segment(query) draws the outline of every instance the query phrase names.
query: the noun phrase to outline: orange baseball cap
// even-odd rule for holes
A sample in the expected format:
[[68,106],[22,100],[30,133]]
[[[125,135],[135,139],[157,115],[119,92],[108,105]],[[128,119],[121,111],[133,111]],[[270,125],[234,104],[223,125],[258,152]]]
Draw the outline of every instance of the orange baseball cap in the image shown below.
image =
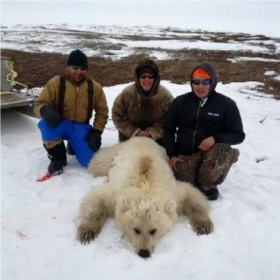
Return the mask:
[[196,68],[192,75],[192,77],[197,76],[201,76],[208,79],[211,79],[211,77],[207,71],[203,68],[201,67],[197,67],[199,68]]

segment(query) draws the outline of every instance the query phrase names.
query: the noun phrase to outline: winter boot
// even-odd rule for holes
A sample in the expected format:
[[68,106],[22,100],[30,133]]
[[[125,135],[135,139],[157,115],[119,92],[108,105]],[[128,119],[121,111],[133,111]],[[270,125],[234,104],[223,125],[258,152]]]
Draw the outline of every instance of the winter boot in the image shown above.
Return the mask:
[[47,148],[44,146],[48,153],[48,156],[51,161],[48,167],[48,172],[52,175],[59,175],[63,173],[63,167],[67,165],[66,151],[65,146],[63,140],[61,143],[57,145],[52,148]]
[[217,200],[219,195],[219,190],[218,192],[217,186],[214,187],[207,190],[204,190],[206,189],[200,191],[206,196],[208,200],[212,201],[213,200]]
[[70,155],[76,155],[76,154],[72,147],[70,143],[68,141],[67,145],[66,149],[67,147],[67,154]]

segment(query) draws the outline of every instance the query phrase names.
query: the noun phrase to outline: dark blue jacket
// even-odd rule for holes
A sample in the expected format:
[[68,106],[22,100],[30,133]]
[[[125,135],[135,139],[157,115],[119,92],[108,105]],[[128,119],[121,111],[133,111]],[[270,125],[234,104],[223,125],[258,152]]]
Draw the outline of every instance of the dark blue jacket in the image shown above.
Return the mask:
[[169,157],[180,155],[190,155],[199,151],[198,147],[203,140],[213,135],[216,143],[225,143],[230,145],[234,145],[243,142],[245,138],[245,134],[243,130],[242,120],[236,104],[233,100],[215,91],[217,80],[215,70],[211,64],[204,62],[199,64],[193,69],[192,73],[198,67],[204,67],[210,75],[212,81],[209,93],[207,97],[201,100],[195,95],[193,91],[182,95],[174,99],[166,115],[163,127],[164,131],[164,146]]

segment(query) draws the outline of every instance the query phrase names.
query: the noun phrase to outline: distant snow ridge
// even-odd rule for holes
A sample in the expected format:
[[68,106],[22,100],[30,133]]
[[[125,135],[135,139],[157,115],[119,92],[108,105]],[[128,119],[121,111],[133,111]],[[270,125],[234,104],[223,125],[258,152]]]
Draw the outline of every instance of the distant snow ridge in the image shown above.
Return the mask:
[[[202,31],[202,30],[171,28],[165,28],[154,26],[144,26],[124,27],[116,25],[108,26],[81,25],[61,24],[55,25],[51,24],[45,25],[17,25],[2,28],[1,33],[1,49],[27,50],[30,52],[55,52],[67,54],[79,46],[83,46],[83,50],[90,56],[98,56],[109,57],[115,60],[134,53],[147,51],[156,57],[167,59],[166,50],[199,49],[207,50],[244,51],[268,53],[280,53],[280,42],[267,37],[247,34]],[[261,58],[245,58],[237,57],[236,60],[261,60]],[[280,62],[280,61],[271,59],[270,61]]]

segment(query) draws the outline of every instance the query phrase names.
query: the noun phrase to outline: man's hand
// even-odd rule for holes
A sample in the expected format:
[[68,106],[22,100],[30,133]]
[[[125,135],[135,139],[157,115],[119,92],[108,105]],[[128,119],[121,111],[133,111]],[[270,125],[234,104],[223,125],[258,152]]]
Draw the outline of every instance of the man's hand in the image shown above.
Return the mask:
[[101,136],[102,132],[100,130],[93,128],[92,129],[87,135],[86,135],[84,139],[88,142],[91,149],[95,152],[97,152],[99,149],[101,145]]
[[175,157],[170,158],[169,163],[169,165],[172,169],[173,170],[176,172],[177,172],[176,164],[178,161],[183,162],[183,160],[178,157],[175,156]]
[[42,117],[50,127],[54,128],[61,124],[63,121],[64,120],[62,116],[53,108],[51,106],[45,105],[40,109],[40,113]]
[[140,131],[135,135],[139,136],[146,137],[151,137],[149,133],[146,131]]
[[215,145],[215,141],[213,137],[211,137],[213,136],[209,137],[203,140],[199,146],[197,147],[200,149],[204,151],[208,151],[209,150]]

